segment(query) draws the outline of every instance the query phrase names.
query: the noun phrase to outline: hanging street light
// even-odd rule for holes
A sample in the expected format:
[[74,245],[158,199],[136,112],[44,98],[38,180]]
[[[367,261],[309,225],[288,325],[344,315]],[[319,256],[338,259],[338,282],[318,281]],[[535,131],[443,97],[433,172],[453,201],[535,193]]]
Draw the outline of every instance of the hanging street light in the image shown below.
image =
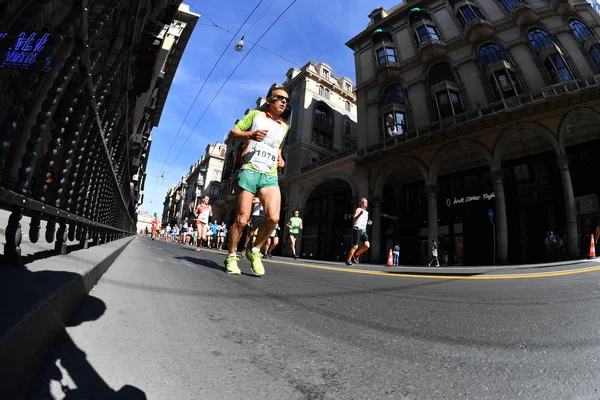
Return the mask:
[[242,37],[235,46],[234,49],[239,52],[243,51],[244,47],[244,36],[242,36]]

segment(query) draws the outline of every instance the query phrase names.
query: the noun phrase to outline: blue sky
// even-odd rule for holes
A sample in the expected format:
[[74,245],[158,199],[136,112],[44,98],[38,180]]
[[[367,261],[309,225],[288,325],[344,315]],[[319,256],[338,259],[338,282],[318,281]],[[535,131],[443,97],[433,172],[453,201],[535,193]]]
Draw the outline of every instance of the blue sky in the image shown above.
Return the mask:
[[[207,145],[221,141],[245,110],[254,106],[256,99],[265,95],[271,83],[284,81],[287,70],[296,66],[256,46],[226,84],[207,111],[207,106],[231,72],[253,46],[246,41],[245,52],[239,53],[230,46],[212,76],[206,81],[210,71],[233,35],[211,25],[208,19],[234,33],[260,0],[222,0],[216,1],[184,0],[192,6],[192,11],[201,15],[183,56],[168,96],[159,126],[153,129],[153,142],[148,163],[143,210],[161,215],[164,198],[169,187],[177,182],[204,153]],[[388,9],[399,3],[399,0],[374,1],[370,0],[298,0],[264,37],[258,44],[302,66],[310,60],[329,64],[337,76],[348,76],[355,82],[355,69],[353,53],[344,43],[367,27],[369,12],[380,6]],[[254,43],[293,0],[264,0],[239,33]],[[205,81],[205,85],[177,138],[175,137],[191,104]],[[165,175],[164,179],[159,178],[163,171]],[[204,117],[197,123],[204,112]]]

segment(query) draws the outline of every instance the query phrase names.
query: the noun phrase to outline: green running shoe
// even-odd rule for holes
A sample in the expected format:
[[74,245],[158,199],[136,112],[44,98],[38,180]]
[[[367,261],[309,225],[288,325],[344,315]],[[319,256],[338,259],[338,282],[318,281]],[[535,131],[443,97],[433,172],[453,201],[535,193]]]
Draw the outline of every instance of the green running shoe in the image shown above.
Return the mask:
[[255,253],[252,252],[251,249],[247,249],[246,252],[246,258],[251,262],[251,266],[253,273],[257,276],[262,276],[265,274],[265,270],[263,265],[262,262],[262,254],[260,251]]
[[238,264],[239,258],[236,256],[228,256],[224,261],[227,273],[233,275],[239,275],[241,274],[241,270],[239,269]]

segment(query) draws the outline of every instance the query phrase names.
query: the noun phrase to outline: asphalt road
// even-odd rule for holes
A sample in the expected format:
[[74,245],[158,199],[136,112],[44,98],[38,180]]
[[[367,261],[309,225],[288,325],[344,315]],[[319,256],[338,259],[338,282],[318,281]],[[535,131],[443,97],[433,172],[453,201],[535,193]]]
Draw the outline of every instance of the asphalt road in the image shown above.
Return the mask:
[[[581,399],[600,399],[600,271],[582,271],[566,275],[557,271],[600,266],[597,262],[525,269],[387,269],[360,265],[354,268],[322,269],[281,258],[286,263],[265,261],[266,275],[260,279],[252,275],[247,261],[241,262],[242,276],[228,276],[224,271],[222,254],[139,238],[130,244],[84,302],[50,354],[46,367],[33,391],[33,399],[91,398],[156,399]],[[417,275],[424,271],[444,274],[444,278]],[[531,272],[538,275],[513,280]],[[367,273],[347,273],[360,269]]]

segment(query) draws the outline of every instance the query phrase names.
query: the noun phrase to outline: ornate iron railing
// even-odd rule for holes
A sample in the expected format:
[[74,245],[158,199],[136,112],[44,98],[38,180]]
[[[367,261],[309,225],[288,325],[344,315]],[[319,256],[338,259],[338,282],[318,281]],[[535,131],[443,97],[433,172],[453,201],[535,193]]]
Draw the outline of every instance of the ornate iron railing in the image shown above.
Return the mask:
[[[132,108],[128,98],[130,84],[129,69],[134,38],[140,35],[137,18],[142,0],[132,6],[129,0],[98,1],[93,5],[94,16],[87,0],[74,0],[69,11],[57,27],[51,30],[44,47],[37,56],[37,61],[28,67],[0,130],[0,206],[11,211],[5,234],[3,260],[5,264],[21,266],[22,220],[23,215],[30,217],[29,239],[34,243],[39,240],[41,220],[46,221],[45,239],[49,243],[54,242],[56,253],[66,253],[68,241],[78,241],[82,248],[118,239],[135,233],[136,220],[134,198],[130,195],[131,161],[129,152]],[[120,53],[116,57],[103,54],[96,42],[112,42],[111,37],[122,34],[116,26],[110,34],[104,32],[110,19],[122,13],[130,13]],[[43,72],[48,58],[56,62],[51,73]],[[45,154],[40,154],[42,138],[47,141]],[[101,65],[101,61],[112,60],[110,65]],[[39,7],[39,13],[48,12]]]

